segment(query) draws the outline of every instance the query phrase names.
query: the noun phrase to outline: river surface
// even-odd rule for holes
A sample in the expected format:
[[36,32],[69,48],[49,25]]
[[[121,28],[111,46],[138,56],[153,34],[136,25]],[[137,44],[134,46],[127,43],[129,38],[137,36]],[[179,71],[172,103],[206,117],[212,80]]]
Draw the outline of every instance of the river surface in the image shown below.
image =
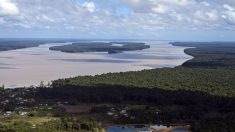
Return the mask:
[[[151,127],[138,127],[130,125],[119,126],[113,125],[115,126],[111,126],[106,129],[106,132],[136,132],[140,131],[145,132],[152,132],[153,130],[158,131],[164,131],[162,130],[167,128],[167,127],[162,125],[156,126],[154,126],[154,129],[151,129]],[[175,130],[170,131],[172,132],[190,132],[189,130],[183,129],[177,129]]]
[[191,56],[185,54],[184,51],[185,47],[179,47],[170,45],[169,42],[150,41],[145,43],[150,45],[150,49],[141,50],[137,51],[130,51],[122,53],[117,54],[99,53],[66,53],[58,51],[50,51],[48,47],[69,44],[71,43],[50,43],[41,45],[38,47],[34,47],[22,49],[7,51],[0,52],[0,85],[4,84],[6,87],[11,88],[27,86],[35,85],[39,85],[42,80],[45,84],[50,81],[61,78],[74,77],[80,75],[93,75],[106,73],[111,72],[118,72],[133,71],[147,69],[166,67],[174,67],[180,65],[184,62],[192,58]]

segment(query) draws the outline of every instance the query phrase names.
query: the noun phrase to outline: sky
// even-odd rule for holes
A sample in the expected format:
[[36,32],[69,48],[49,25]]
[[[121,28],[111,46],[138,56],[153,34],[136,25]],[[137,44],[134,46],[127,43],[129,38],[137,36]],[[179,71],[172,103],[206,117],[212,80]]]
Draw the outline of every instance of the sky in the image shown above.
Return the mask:
[[141,39],[164,40],[180,40],[185,41],[189,40],[202,41],[235,41],[235,0],[0,0],[0,38],[68,38],[91,39]]

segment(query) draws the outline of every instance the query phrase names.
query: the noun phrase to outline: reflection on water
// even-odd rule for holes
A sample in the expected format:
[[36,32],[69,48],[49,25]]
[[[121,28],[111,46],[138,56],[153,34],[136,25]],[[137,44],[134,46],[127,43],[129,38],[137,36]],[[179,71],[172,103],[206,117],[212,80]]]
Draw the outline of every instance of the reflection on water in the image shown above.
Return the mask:
[[67,44],[67,43],[62,44],[58,44],[54,43],[41,45],[38,47],[34,47],[23,49],[8,51],[0,52],[0,85],[3,84],[8,87],[18,87],[23,86],[38,85],[42,81],[46,82],[60,78],[72,77],[79,75],[92,75],[105,73],[112,72],[118,72],[131,71],[163,67],[173,67],[181,64],[187,60],[191,59],[191,56],[186,55],[183,51],[186,48],[180,47],[176,47],[171,45],[166,42],[145,42],[151,46],[152,48],[138,51],[130,51],[118,54],[96,53],[67,53],[56,51],[50,51],[48,47]]
[[56,59],[58,60],[72,62],[91,62],[96,63],[94,62],[101,63],[130,63],[134,61],[119,60],[107,59]]
[[[148,127],[137,127],[134,125],[129,125],[119,126],[113,125],[115,126],[111,126],[106,129],[106,132],[150,132],[154,131],[163,132],[167,131],[164,129],[168,128],[168,127],[161,125],[152,126]],[[172,132],[189,132],[189,130],[183,129],[176,129],[174,130],[174,129],[170,131]]]
[[133,126],[110,126],[112,127],[107,128],[106,132],[137,132],[137,130],[142,131],[146,131],[151,130],[146,127],[138,128],[137,128]]

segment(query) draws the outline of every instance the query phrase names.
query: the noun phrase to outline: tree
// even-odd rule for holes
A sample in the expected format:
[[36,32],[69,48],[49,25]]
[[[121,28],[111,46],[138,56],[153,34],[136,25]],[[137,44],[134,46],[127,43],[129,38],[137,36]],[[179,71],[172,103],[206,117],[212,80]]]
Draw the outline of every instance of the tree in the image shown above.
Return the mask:
[[4,83],[1,88],[0,86],[0,91],[3,91],[5,88]]
[[41,81],[39,87],[44,88],[45,86],[43,81]]

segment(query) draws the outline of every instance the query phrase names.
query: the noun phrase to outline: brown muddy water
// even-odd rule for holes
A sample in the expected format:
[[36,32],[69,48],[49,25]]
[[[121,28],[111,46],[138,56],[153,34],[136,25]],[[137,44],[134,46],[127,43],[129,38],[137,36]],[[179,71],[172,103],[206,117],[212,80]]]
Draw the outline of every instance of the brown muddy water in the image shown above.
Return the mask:
[[130,51],[122,53],[117,54],[99,53],[65,53],[58,51],[50,51],[49,47],[53,46],[69,44],[67,43],[50,43],[41,45],[38,47],[27,48],[23,49],[0,52],[0,85],[4,84],[6,87],[11,88],[27,86],[35,85],[39,85],[42,80],[46,83],[56,79],[63,78],[72,77],[80,75],[93,75],[106,73],[111,72],[118,72],[133,71],[147,69],[166,67],[174,67],[180,65],[184,62],[192,58],[191,56],[185,54],[184,51],[185,47],[178,47],[170,45],[169,42],[152,41],[145,44],[149,44],[152,48],[138,51]]

